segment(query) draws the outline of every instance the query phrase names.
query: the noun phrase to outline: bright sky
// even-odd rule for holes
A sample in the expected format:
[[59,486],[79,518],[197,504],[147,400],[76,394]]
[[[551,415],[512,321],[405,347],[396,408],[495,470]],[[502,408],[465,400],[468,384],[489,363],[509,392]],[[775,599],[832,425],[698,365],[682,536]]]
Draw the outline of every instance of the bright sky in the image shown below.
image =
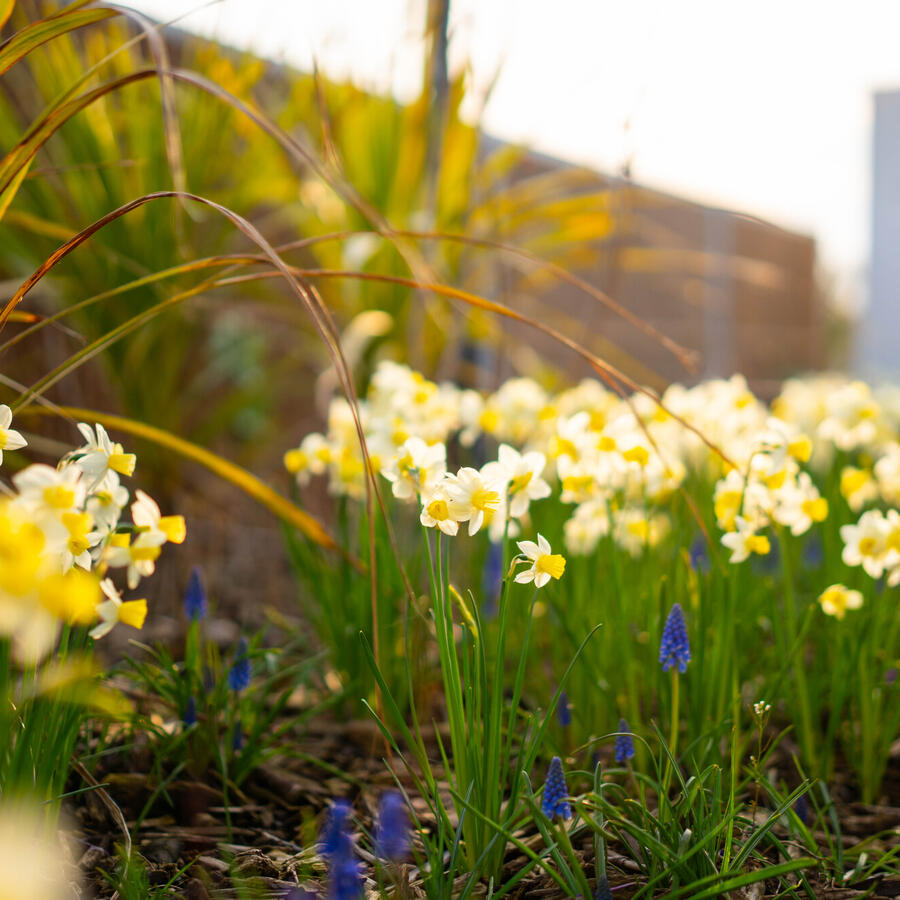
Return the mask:
[[[617,0],[451,0],[451,66],[470,62],[475,90],[470,110],[476,115],[485,86],[497,78],[481,120],[489,133],[610,172],[629,160],[635,180],[705,202],[748,212],[816,236],[824,265],[847,281],[859,276],[868,256],[872,90],[900,86],[900,3],[888,0],[743,0]],[[306,69],[314,56],[328,75],[349,75],[361,85],[409,98],[415,95],[421,75],[422,0],[224,0],[184,17],[183,26]],[[133,0],[133,5],[159,18],[173,18],[199,6],[199,0]]]

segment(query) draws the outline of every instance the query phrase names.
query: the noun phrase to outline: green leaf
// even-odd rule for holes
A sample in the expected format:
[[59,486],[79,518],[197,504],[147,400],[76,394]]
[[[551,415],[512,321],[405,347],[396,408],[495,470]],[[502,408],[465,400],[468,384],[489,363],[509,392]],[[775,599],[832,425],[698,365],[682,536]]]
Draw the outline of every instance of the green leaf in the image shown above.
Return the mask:
[[[39,46],[63,34],[120,14],[116,9],[101,7],[85,10],[76,9],[84,3],[76,3],[56,15],[33,23],[15,34],[0,47],[0,76],[15,64]],[[0,0],[0,26],[8,17],[12,10],[13,0]],[[4,1],[8,7],[4,10]]]

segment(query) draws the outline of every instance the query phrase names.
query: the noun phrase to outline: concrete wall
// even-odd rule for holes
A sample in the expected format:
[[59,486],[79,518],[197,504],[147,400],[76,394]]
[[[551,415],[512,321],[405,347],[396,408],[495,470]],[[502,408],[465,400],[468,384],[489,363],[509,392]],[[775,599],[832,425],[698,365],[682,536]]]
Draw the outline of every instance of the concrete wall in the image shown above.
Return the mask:
[[876,93],[874,99],[874,115],[872,177],[872,222],[869,298],[861,328],[856,363],[858,370],[868,377],[900,377],[900,91]]

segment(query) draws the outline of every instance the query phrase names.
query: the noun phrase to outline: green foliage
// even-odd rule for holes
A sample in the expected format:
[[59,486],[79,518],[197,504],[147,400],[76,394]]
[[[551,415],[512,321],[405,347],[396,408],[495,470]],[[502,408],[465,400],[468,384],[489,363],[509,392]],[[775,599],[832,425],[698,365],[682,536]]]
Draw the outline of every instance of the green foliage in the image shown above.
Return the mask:
[[[292,657],[296,648],[293,642],[279,651],[262,649],[262,632],[224,656],[215,644],[206,639],[203,621],[191,620],[186,628],[183,660],[175,660],[166,646],[144,647],[143,658],[129,657],[125,662],[138,687],[162,705],[166,720],[181,722],[175,729],[155,724],[152,716],[138,716],[131,727],[152,736],[154,778],[162,786],[184,768],[197,779],[215,771],[227,795],[229,784],[239,787],[255,768],[277,751],[285,736],[301,720],[285,718],[286,706],[294,690],[308,679],[316,659],[283,664],[283,659]],[[250,681],[245,685],[231,675],[237,665],[245,669]],[[162,791],[158,790],[145,808],[145,814]]]

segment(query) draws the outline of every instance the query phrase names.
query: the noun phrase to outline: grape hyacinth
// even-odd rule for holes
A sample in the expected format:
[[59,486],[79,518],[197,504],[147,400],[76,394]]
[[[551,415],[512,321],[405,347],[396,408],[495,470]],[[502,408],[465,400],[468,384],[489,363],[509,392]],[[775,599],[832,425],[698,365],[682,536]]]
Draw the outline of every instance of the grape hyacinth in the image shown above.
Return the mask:
[[379,858],[392,862],[401,862],[408,856],[410,848],[410,823],[406,800],[398,790],[385,791],[380,800],[375,839],[376,854]]
[[696,572],[701,572],[705,573],[709,571],[710,565],[709,556],[706,537],[701,533],[697,533],[689,548],[689,556],[692,569]]
[[328,896],[329,900],[357,900],[364,897],[364,883],[360,863],[351,855],[335,857],[330,863],[329,872],[329,885]]
[[350,803],[345,800],[338,800],[334,804],[326,822],[321,838],[321,854],[326,858],[329,868],[329,883],[328,896],[329,900],[355,900],[363,896],[363,880],[359,862],[355,858],[353,841],[349,828]]
[[352,851],[352,841],[350,835],[348,822],[351,806],[347,800],[339,799],[334,803],[326,821],[321,837],[321,855],[329,859]]
[[236,693],[248,687],[251,679],[251,665],[248,655],[248,644],[246,638],[242,637],[239,642],[234,661],[227,675],[229,688]]
[[628,723],[623,717],[619,722],[618,731],[620,732],[615,739],[614,748],[615,760],[617,764],[624,764],[630,760],[635,756],[635,747]]
[[551,819],[557,816],[567,819],[572,817],[571,807],[567,801],[568,791],[561,761],[558,756],[554,756],[551,761],[544,788],[542,800],[542,810],[547,817]]
[[669,670],[673,665],[677,665],[679,673],[684,673],[691,658],[688,636],[682,608],[679,603],[674,603],[665,622],[660,646],[659,661],[664,672]]
[[208,610],[208,600],[203,582],[200,568],[196,565],[191,572],[183,601],[183,605],[186,617],[191,621],[199,621],[206,617]]
[[571,725],[572,721],[571,707],[566,691],[560,692],[557,708],[557,713],[558,721],[561,727],[565,728]]
[[187,700],[183,714],[183,722],[185,726],[189,727],[193,725],[197,722],[197,707],[195,698],[192,694]]
[[239,752],[243,749],[245,741],[244,733],[241,724],[240,719],[236,717],[234,725],[234,729],[232,737],[232,748],[234,752]]

